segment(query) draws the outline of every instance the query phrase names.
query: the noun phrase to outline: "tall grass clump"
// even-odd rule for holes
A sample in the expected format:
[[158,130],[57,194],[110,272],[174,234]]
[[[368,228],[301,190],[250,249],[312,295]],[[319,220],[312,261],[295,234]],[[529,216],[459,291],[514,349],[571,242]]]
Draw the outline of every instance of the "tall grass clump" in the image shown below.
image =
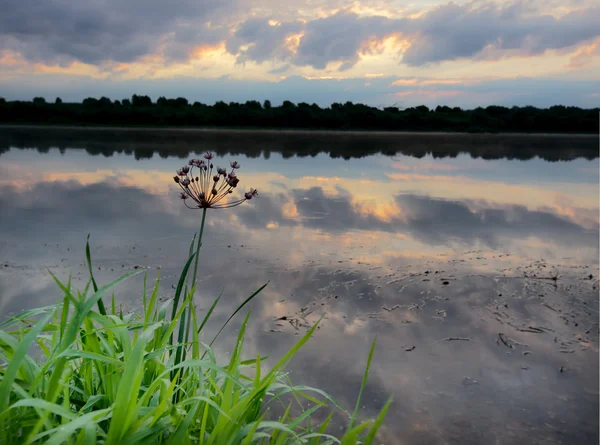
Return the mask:
[[[92,273],[89,240],[86,246],[86,257],[91,277],[82,291],[73,290],[70,278],[65,282],[51,274],[63,295],[59,304],[22,312],[0,324],[0,444],[207,444],[340,444],[372,443],[389,406],[389,400],[375,420],[357,421],[360,399],[366,383],[375,345],[371,347],[355,410],[350,414],[322,390],[305,386],[293,386],[284,369],[316,330],[318,322],[282,357],[267,368],[263,366],[266,358],[259,355],[250,360],[242,360],[245,333],[250,313],[246,314],[228,363],[218,363],[211,346],[227,323],[267,285],[262,286],[240,305],[209,344],[201,343],[199,336],[220,298],[216,299],[204,319],[198,320],[194,304],[197,263],[207,206],[204,206],[200,234],[180,275],[174,297],[161,304],[158,300],[160,275],[150,291],[144,278],[142,313],[127,314],[117,311],[113,292],[109,309],[103,301],[120,283],[142,271],[128,273],[99,288]],[[341,438],[326,433],[335,410],[321,422],[315,424],[315,413],[329,406],[348,417],[348,427]]]

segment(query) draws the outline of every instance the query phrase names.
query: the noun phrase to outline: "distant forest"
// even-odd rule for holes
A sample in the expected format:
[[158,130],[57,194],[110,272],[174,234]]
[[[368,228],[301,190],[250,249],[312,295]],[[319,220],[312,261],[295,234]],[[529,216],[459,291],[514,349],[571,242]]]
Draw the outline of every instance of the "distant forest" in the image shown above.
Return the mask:
[[395,107],[378,108],[350,102],[333,104],[325,109],[316,104],[284,102],[279,106],[272,106],[270,101],[248,101],[244,103],[227,103],[220,101],[212,105],[195,102],[191,104],[184,98],[168,99],[162,96],[154,103],[149,96],[133,95],[131,99],[113,101],[105,97],[84,99],[82,103],[65,103],[59,97],[51,103],[38,96],[31,101],[7,101],[0,97],[0,123],[15,124],[126,126],[226,127],[239,128],[302,129],[464,132],[476,133],[487,132],[550,133],[598,133],[600,108],[582,109],[577,107],[555,106],[545,109],[530,106],[514,107],[491,106],[467,110],[456,107],[441,106],[431,109],[424,105],[402,109]]

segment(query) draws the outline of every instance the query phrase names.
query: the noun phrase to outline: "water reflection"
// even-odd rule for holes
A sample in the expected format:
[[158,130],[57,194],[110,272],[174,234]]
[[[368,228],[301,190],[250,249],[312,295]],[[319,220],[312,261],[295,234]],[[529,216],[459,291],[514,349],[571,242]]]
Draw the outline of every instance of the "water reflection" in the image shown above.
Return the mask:
[[421,158],[428,154],[436,158],[455,157],[462,153],[467,153],[474,157],[486,159],[498,159],[502,158],[525,160],[539,157],[547,161],[571,160],[580,157],[592,159],[598,158],[598,139],[596,135],[583,136],[579,135],[487,135],[428,133],[423,134],[356,132],[265,131],[241,130],[202,130],[81,128],[83,127],[59,128],[21,127],[1,126],[0,131],[0,154],[12,148],[35,148],[43,154],[53,148],[59,148],[62,152],[67,148],[82,147],[91,155],[111,156],[117,153],[134,154],[136,159],[147,159],[156,154],[164,158],[172,156],[183,158],[209,150],[215,151],[219,154],[239,154],[250,157],[268,157],[273,153],[281,153],[285,159],[294,156],[315,156],[320,153],[327,153],[333,158],[353,159],[376,154],[394,155],[401,154]]
[[[270,280],[269,286],[254,303],[247,344],[249,356],[258,351],[279,358],[309,325],[326,312],[323,325],[292,365],[292,380],[327,389],[347,407],[355,401],[370,341],[378,335],[378,349],[365,396],[365,414],[375,414],[391,393],[395,400],[385,428],[385,443],[598,443],[598,197],[596,164],[581,159],[562,165],[531,161],[529,172],[520,173],[514,162],[503,160],[482,164],[467,157],[449,160],[372,157],[348,162],[321,157],[290,162],[275,154],[269,160],[241,158],[244,184],[258,186],[261,197],[231,211],[210,211],[201,261],[199,310],[206,311],[216,294],[224,293],[211,324],[213,331],[250,292]],[[4,316],[30,306],[54,303],[59,295],[45,268],[65,279],[71,270],[75,283],[82,287],[87,278],[82,251],[87,233],[92,233],[92,252],[98,281],[105,282],[133,268],[147,268],[150,280],[162,273],[161,299],[170,298],[200,214],[182,206],[171,183],[172,171],[182,163],[179,159],[132,161],[130,157],[92,158],[80,150],[51,150],[46,154],[12,149],[2,155],[0,187],[0,311]],[[141,277],[137,277],[118,289],[116,296],[126,311],[141,306]],[[230,349],[238,319],[220,342],[220,354]]]

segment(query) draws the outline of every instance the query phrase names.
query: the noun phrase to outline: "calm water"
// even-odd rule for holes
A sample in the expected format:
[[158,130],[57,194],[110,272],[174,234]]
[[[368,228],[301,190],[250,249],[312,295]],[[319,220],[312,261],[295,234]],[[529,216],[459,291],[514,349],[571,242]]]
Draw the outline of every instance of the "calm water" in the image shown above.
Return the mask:
[[[293,362],[291,380],[325,389],[350,408],[355,401],[370,344],[377,335],[377,349],[364,400],[363,415],[374,415],[390,394],[395,398],[382,437],[384,444],[598,444],[598,310],[599,174],[597,138],[422,135],[367,135],[180,132],[0,129],[0,317],[34,306],[54,303],[60,295],[45,268],[66,279],[71,271],[75,283],[83,287],[87,278],[83,265],[86,234],[91,233],[92,253],[98,280],[104,282],[135,268],[146,268],[152,280],[160,269],[162,279],[161,298],[170,298],[192,235],[198,227],[200,213],[183,207],[171,177],[189,156],[211,149],[218,152],[217,165],[239,160],[242,188],[259,188],[259,198],[235,209],[209,211],[201,264],[199,310],[204,311],[222,290],[224,296],[210,329],[215,330],[245,297],[269,280],[268,287],[254,303],[247,344],[247,357],[259,350],[276,360],[323,312],[327,314],[321,328]],[[126,311],[141,307],[141,278],[135,277],[119,289],[116,296]],[[225,356],[241,320],[236,320],[224,335],[218,349]]]

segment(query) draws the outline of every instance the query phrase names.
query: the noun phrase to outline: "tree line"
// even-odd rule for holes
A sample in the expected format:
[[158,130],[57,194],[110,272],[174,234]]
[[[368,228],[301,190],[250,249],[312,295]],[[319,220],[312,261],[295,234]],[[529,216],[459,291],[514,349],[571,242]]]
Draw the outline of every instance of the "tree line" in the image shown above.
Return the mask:
[[155,102],[148,96],[135,94],[130,99],[112,100],[106,97],[85,99],[80,103],[67,103],[58,98],[51,102],[37,96],[31,101],[10,101],[0,98],[0,123],[13,124],[142,126],[226,127],[243,128],[316,129],[355,130],[476,132],[577,133],[599,133],[599,108],[587,109],[558,105],[547,108],[488,106],[468,110],[457,107],[438,106],[433,110],[424,105],[402,109],[394,107],[379,108],[350,102],[333,104],[325,109],[316,104],[284,102],[279,106],[273,106],[268,99],[262,103],[254,100],[243,103],[218,101],[213,105],[197,102],[191,103],[185,98],[168,99],[162,96]]

